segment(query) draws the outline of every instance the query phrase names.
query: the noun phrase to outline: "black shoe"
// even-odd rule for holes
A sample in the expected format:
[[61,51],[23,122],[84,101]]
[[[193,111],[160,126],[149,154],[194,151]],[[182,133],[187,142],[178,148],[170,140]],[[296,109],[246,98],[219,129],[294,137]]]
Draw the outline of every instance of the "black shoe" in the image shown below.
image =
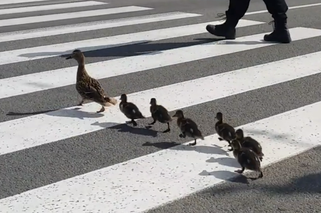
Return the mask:
[[225,39],[229,39],[234,40],[236,36],[236,26],[238,22],[238,19],[233,16],[229,11],[226,11],[224,15],[224,13],[219,13],[217,16],[218,18],[225,19],[225,23],[224,23],[220,25],[210,25],[210,24],[206,26],[206,29],[210,34],[221,37],[225,37]]
[[270,42],[286,43],[290,43],[292,41],[291,38],[290,34],[286,26],[286,23],[284,22],[275,22],[275,27],[273,32],[269,34],[264,35],[264,40]]
[[231,27],[224,23],[225,24],[217,25],[208,25],[206,26],[206,30],[213,35],[221,37],[225,37],[225,39],[229,39],[234,40],[236,36],[236,31],[235,27]]

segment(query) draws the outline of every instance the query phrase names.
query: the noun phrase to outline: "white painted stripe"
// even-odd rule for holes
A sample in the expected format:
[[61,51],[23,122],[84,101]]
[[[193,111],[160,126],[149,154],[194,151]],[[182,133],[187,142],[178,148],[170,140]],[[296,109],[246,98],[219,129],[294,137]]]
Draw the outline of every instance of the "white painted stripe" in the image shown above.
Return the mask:
[[[129,99],[137,104],[145,115],[149,117],[149,102],[151,97],[157,98],[158,102],[167,107],[170,111],[207,102],[272,85],[292,80],[321,72],[321,60],[316,60],[320,53],[313,55],[307,55],[247,68],[201,78],[139,92],[128,95]],[[72,107],[51,112],[8,121],[0,124],[0,139],[2,144],[0,148],[1,155],[73,137],[104,129],[119,124],[124,123],[127,119],[122,115],[117,106],[111,107],[106,111],[105,116],[97,115],[95,112],[99,109],[99,105],[95,103],[89,103],[77,110],[78,106]],[[304,63],[302,62],[313,62],[314,63]],[[106,118],[108,122],[106,125]]]
[[[65,43],[53,44],[44,46],[40,46],[22,49],[11,50],[11,51],[0,52],[0,65],[15,63],[19,62],[28,61],[47,58],[61,55],[70,53],[73,49],[80,48],[83,52],[87,51],[103,49],[114,47],[147,42],[167,39],[198,34],[204,33],[204,23],[199,24],[190,25],[147,31],[135,33],[125,34],[115,36],[99,38],[84,40],[76,41]],[[262,24],[262,22],[251,21],[243,20],[243,25],[249,26],[253,25]]]
[[201,14],[190,13],[176,12],[171,13],[166,13],[151,15],[118,19],[111,20],[107,20],[96,22],[91,22],[79,24],[67,25],[55,27],[43,28],[32,30],[17,31],[6,33],[0,34],[0,42],[14,41],[27,39],[34,38],[38,38],[48,36],[62,35],[62,34],[82,32],[102,29],[106,29],[115,27],[128,26],[139,24],[167,21],[170,20],[188,18],[202,16]]
[[[321,3],[315,3],[311,4],[301,5],[293,6],[288,8],[289,10],[296,9],[306,8],[310,7],[321,6]],[[259,14],[269,12],[266,10],[261,10],[259,11],[248,12],[244,15],[248,15]]]
[[[275,45],[275,43],[269,43],[265,42],[248,45],[248,43],[261,40],[264,34],[260,34],[237,38],[235,41],[224,41],[206,44],[192,46],[163,51],[159,54],[150,54],[128,57],[112,60],[89,64],[87,65],[87,69],[92,76],[98,79],[106,78],[138,72],[147,71],[157,68],[194,61],[219,56],[259,48]],[[39,91],[61,87],[74,84],[77,67],[70,67],[61,69],[38,73],[9,78],[4,79],[0,79],[0,99]],[[321,30],[305,28],[296,28],[294,29],[290,29],[293,41],[310,38],[321,35]],[[107,66],[109,68],[108,72],[101,72],[101,70],[105,70]],[[228,45],[224,45],[224,43],[228,43]],[[64,75],[64,79],[60,77]]]
[[17,8],[1,9],[0,8],[0,13],[1,15],[10,14],[20,13],[29,12],[43,11],[60,9],[64,9],[81,7],[92,6],[102,5],[106,5],[107,3],[95,1],[85,1],[81,2],[75,2],[59,4],[48,5],[34,6]]
[[[226,156],[224,151],[219,151],[219,147],[214,147],[213,143],[226,149],[226,142],[218,141],[218,135],[214,134],[206,137],[204,141],[199,141],[197,146],[192,148],[185,145],[163,150],[118,164],[51,184],[0,200],[0,204],[4,213],[29,212],[48,212],[48,206],[55,206],[51,209],[51,213],[66,212],[72,213],[87,212],[105,212],[122,213],[127,212],[140,213],[183,197],[220,183],[230,178],[239,175],[233,171],[240,168],[237,162],[228,159],[233,159],[231,151]],[[320,112],[321,102],[313,104],[241,126],[247,136],[249,132],[259,132],[263,134],[249,134],[261,142],[265,155],[262,165],[265,166],[295,155],[321,144],[317,133],[321,128],[321,116]],[[201,151],[207,149],[218,150],[211,153]],[[220,173],[219,178],[214,177],[216,173]],[[207,162],[212,158],[216,162]],[[222,171],[226,171],[225,175],[222,176]]]
[[87,11],[73,12],[56,14],[46,15],[36,16],[17,18],[0,20],[0,27],[9,26],[28,24],[45,22],[62,20],[69,19],[76,19],[81,18],[98,16],[124,13],[142,11],[148,10],[152,10],[152,8],[145,7],[131,6],[127,6],[125,7],[111,8],[105,9],[91,10]]
[[44,2],[49,0],[1,0],[0,3],[0,5],[14,4],[23,3],[27,3],[40,2]]

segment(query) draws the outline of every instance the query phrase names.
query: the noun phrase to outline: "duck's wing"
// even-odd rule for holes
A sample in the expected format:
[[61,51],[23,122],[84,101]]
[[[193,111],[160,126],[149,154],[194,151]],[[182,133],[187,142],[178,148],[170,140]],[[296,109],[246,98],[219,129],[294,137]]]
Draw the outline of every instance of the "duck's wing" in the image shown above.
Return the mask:
[[128,115],[131,115],[138,118],[144,118],[144,117],[139,109],[134,103],[128,102],[127,102],[124,107],[125,110]]
[[255,170],[259,168],[260,166],[260,160],[258,156],[251,150],[246,148],[242,148],[238,155],[238,160],[240,164],[246,168],[251,170]]
[[104,90],[98,81],[99,80],[93,79],[95,78],[90,78],[89,85],[91,93],[92,92],[97,94],[97,96],[105,97],[103,96],[105,96],[105,92]]
[[242,146],[245,147],[251,148],[252,150],[258,154],[263,154],[262,151],[262,147],[260,143],[254,139],[250,137],[244,137],[243,141],[242,142]]
[[199,129],[198,128],[197,124],[192,120],[188,118],[187,118],[183,120],[181,124],[181,128],[187,133],[190,133],[190,136],[200,135],[201,134]]
[[168,110],[164,107],[160,105],[158,105],[156,109],[155,114],[161,122],[162,121],[171,121],[172,119],[168,112]]
[[98,98],[101,96],[94,87],[91,86],[90,82],[86,81],[78,81],[76,84],[76,88],[80,95],[87,99],[93,99],[91,100],[100,99],[102,98]]
[[224,123],[220,125],[219,124],[218,128],[222,135],[223,138],[224,136],[224,139],[231,140],[235,138],[236,137],[235,130],[233,127],[228,124]]

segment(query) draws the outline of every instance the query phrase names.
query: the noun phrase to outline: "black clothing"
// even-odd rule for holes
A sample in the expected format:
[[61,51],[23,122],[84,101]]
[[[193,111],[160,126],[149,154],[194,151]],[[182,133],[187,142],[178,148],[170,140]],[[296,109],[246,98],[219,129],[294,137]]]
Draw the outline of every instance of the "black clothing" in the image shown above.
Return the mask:
[[[235,29],[237,25],[239,20],[243,17],[248,9],[251,0],[230,0],[228,10],[225,12],[226,16],[226,21],[224,24],[213,26],[215,25],[208,25],[206,28],[208,32],[214,35],[219,36],[225,37],[227,39],[235,39],[236,35],[236,31]],[[289,32],[286,25],[287,23],[287,17],[286,13],[288,9],[288,7],[285,0],[263,0],[269,13],[271,14],[274,20],[274,24],[275,26],[274,30],[271,34],[263,36],[265,41],[269,41],[285,43],[291,43],[291,38]]]

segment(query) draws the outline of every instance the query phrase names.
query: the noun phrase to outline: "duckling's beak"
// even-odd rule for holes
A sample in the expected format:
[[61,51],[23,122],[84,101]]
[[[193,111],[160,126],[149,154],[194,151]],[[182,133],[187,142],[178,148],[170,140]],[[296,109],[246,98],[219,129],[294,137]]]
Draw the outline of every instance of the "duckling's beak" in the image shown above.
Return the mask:
[[177,117],[177,116],[176,112],[172,117]]
[[66,61],[67,60],[72,58],[71,54],[70,56],[66,57]]

